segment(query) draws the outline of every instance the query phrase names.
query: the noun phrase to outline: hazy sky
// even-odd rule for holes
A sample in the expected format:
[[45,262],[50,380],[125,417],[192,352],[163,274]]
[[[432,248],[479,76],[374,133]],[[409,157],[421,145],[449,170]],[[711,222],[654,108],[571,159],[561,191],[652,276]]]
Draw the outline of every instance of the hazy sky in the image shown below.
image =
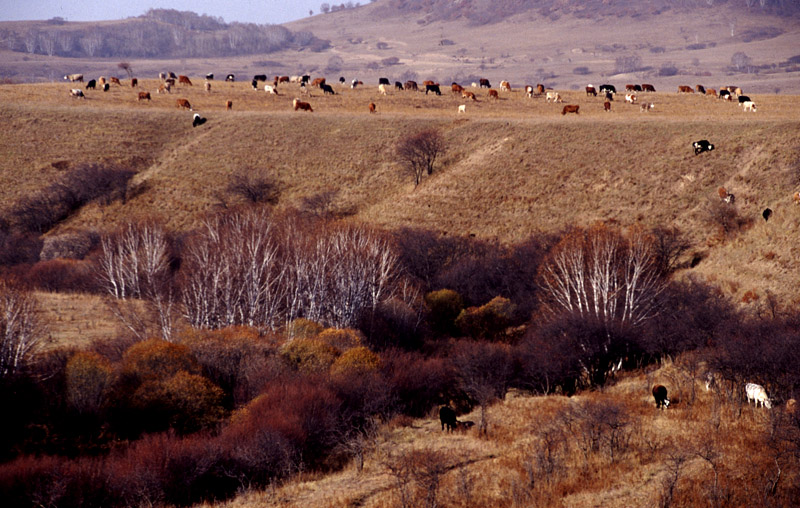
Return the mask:
[[[0,20],[43,20],[55,17],[61,17],[69,21],[88,21],[118,19],[144,14],[149,8],[165,8],[194,12],[223,18],[225,22],[248,22],[260,24],[276,24],[307,17],[311,9],[316,15],[322,2],[334,3],[330,0],[0,0]],[[362,5],[369,2],[362,0]]]

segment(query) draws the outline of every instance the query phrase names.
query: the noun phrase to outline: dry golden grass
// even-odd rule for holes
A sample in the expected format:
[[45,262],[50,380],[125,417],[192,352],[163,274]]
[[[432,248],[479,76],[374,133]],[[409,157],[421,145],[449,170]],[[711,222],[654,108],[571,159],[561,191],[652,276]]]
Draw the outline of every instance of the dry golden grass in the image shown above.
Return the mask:
[[[626,375],[602,392],[586,393],[569,398],[559,396],[535,397],[513,392],[489,409],[489,436],[485,439],[472,430],[466,434],[442,434],[437,417],[415,420],[408,426],[384,428],[360,473],[351,465],[331,475],[301,476],[269,491],[247,493],[229,502],[212,505],[233,508],[264,506],[298,507],[305,506],[336,507],[362,506],[376,508],[400,506],[396,479],[385,465],[389,456],[398,456],[413,450],[441,451],[447,468],[438,493],[439,506],[452,507],[498,506],[638,507],[657,506],[663,501],[671,462],[676,456],[683,460],[673,498],[673,506],[697,506],[709,504],[713,482],[712,464],[701,457],[709,457],[719,472],[717,491],[727,496],[727,506],[760,506],[756,497],[771,472],[772,451],[766,444],[772,420],[782,417],[781,409],[770,411],[735,405],[725,401],[687,376],[685,367],[669,364],[651,371]],[[587,403],[622,405],[627,415],[629,439],[613,461],[604,447],[584,457],[578,445],[582,435],[573,433],[559,416],[565,409]],[[674,386],[671,380],[677,376],[687,379],[670,396],[681,400],[665,411],[656,411],[650,391],[654,381]],[[553,469],[547,473],[536,471],[537,454],[545,448],[543,438],[549,434],[555,440]],[[788,489],[798,478],[797,463],[781,461],[784,477],[781,489]],[[686,395],[693,385],[696,392],[695,402],[689,406]],[[459,416],[460,420],[477,420],[477,413]],[[419,496],[410,506],[423,506]]]
[[[309,98],[315,113],[293,112],[290,99],[300,95],[297,85],[282,85],[279,97],[253,90],[249,83],[215,83],[211,93],[204,92],[200,83],[139,103],[136,88],[113,86],[109,92],[88,91],[86,101],[69,97],[70,84],[0,85],[0,153],[0,201],[5,209],[19,198],[47,185],[63,172],[52,163],[112,162],[138,169],[128,201],[104,206],[92,203],[58,226],[53,233],[78,228],[109,229],[138,216],[158,217],[171,227],[184,230],[196,226],[199,217],[235,200],[225,191],[231,174],[241,170],[263,171],[281,182],[280,207],[297,206],[302,198],[326,191],[336,192],[335,207],[353,212],[353,218],[391,229],[414,225],[447,234],[517,242],[539,232],[551,233],[573,224],[586,225],[598,220],[680,227],[705,257],[698,267],[687,271],[712,280],[739,301],[750,290],[759,297],[747,304],[757,309],[772,293],[784,307],[793,304],[797,297],[792,290],[800,278],[796,241],[800,225],[800,208],[792,203],[791,194],[800,187],[800,124],[795,120],[800,104],[797,96],[753,95],[760,111],[746,114],[735,104],[699,96],[664,92],[639,95],[657,106],[651,113],[641,113],[637,107],[614,101],[612,112],[604,113],[601,99],[563,90],[564,101],[581,105],[581,114],[561,116],[561,106],[525,97],[521,90],[503,94],[494,102],[478,89],[479,103],[467,104],[467,115],[455,112],[462,100],[445,91],[442,97],[394,90],[382,97],[374,85],[354,90],[334,84],[338,95],[325,97],[315,88]],[[412,179],[397,163],[393,146],[404,136],[428,127],[441,130],[448,148],[433,174],[414,189]],[[736,194],[736,210],[750,225],[730,237],[721,237],[717,226],[708,222],[708,205],[716,200],[719,185]],[[174,100],[186,97],[209,122],[193,130],[190,112],[178,110]],[[690,142],[699,139],[711,139],[717,150],[695,157]],[[156,90],[157,80],[143,80],[139,90]],[[765,206],[774,212],[768,223],[760,217]],[[367,103],[376,102],[379,113],[369,115]],[[234,111],[225,111],[225,100],[234,100]]]

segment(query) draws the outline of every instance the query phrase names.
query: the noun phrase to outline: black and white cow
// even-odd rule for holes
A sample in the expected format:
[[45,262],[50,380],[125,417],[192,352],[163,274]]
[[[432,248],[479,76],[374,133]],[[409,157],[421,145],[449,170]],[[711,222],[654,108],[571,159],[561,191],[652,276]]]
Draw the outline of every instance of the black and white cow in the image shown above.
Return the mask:
[[692,147],[693,145],[695,155],[699,155],[701,153],[714,150],[714,145],[707,140],[701,140],[693,142]]
[[657,385],[652,388],[652,393],[655,400],[656,406],[659,409],[665,409],[669,406],[670,402],[667,396],[667,388],[662,385]]

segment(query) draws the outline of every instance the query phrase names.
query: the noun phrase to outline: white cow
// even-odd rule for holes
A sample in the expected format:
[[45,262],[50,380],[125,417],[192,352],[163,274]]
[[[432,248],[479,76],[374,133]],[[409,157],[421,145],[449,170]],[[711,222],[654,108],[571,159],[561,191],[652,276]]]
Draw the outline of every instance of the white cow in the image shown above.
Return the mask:
[[525,88],[525,90],[527,97],[532,98],[534,93],[534,89],[532,86],[528,85]]
[[265,87],[264,88],[266,93],[273,94],[277,94],[276,88],[272,85],[265,85]]
[[379,86],[379,93],[383,95],[387,95],[387,90],[386,85],[382,84],[381,84]]
[[466,105],[464,104],[458,106],[458,113],[466,113]]
[[755,103],[752,101],[746,101],[742,104],[743,106],[743,111],[748,112],[748,111],[752,112],[756,112],[757,109]]
[[554,91],[548,91],[546,94],[546,102],[550,102],[552,98],[555,103],[563,102],[561,98],[559,93]]
[[772,405],[763,386],[753,383],[748,383],[745,385],[748,406],[751,400],[755,402],[756,407],[759,407],[759,404],[769,409]]

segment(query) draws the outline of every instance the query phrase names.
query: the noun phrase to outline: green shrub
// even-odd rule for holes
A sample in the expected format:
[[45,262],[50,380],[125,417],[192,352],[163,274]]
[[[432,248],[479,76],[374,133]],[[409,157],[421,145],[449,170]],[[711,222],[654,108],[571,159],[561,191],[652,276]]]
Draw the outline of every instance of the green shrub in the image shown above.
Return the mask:
[[436,291],[432,291],[425,296],[425,303],[430,311],[429,318],[430,327],[436,332],[442,334],[455,334],[454,322],[464,308],[464,303],[462,297],[455,291],[448,289],[443,289]]
[[323,325],[304,318],[297,318],[288,325],[286,331],[286,335],[291,338],[309,338],[314,337],[322,332],[324,329]]
[[464,334],[477,339],[497,339],[511,323],[515,310],[515,306],[507,299],[499,296],[494,298],[489,302],[482,306],[478,307],[470,307],[462,311],[456,319],[455,323]]
[[363,346],[350,349],[336,359],[331,368],[331,373],[338,376],[361,375],[377,371],[381,367],[380,356]]
[[65,372],[67,396],[70,405],[80,413],[97,413],[103,405],[109,393],[114,377],[113,367],[109,361],[97,353],[91,352],[78,352],[71,357],[66,366]]
[[294,339],[285,345],[282,351],[282,355],[290,365],[296,369],[307,373],[327,371],[334,362],[339,353],[337,349],[324,341],[317,339]]
[[194,374],[199,374],[200,368],[198,363],[188,346],[180,344],[171,343],[160,339],[152,339],[134,344],[123,354],[123,372],[127,375],[137,376],[140,380],[163,380],[171,377],[181,371],[185,371]]

